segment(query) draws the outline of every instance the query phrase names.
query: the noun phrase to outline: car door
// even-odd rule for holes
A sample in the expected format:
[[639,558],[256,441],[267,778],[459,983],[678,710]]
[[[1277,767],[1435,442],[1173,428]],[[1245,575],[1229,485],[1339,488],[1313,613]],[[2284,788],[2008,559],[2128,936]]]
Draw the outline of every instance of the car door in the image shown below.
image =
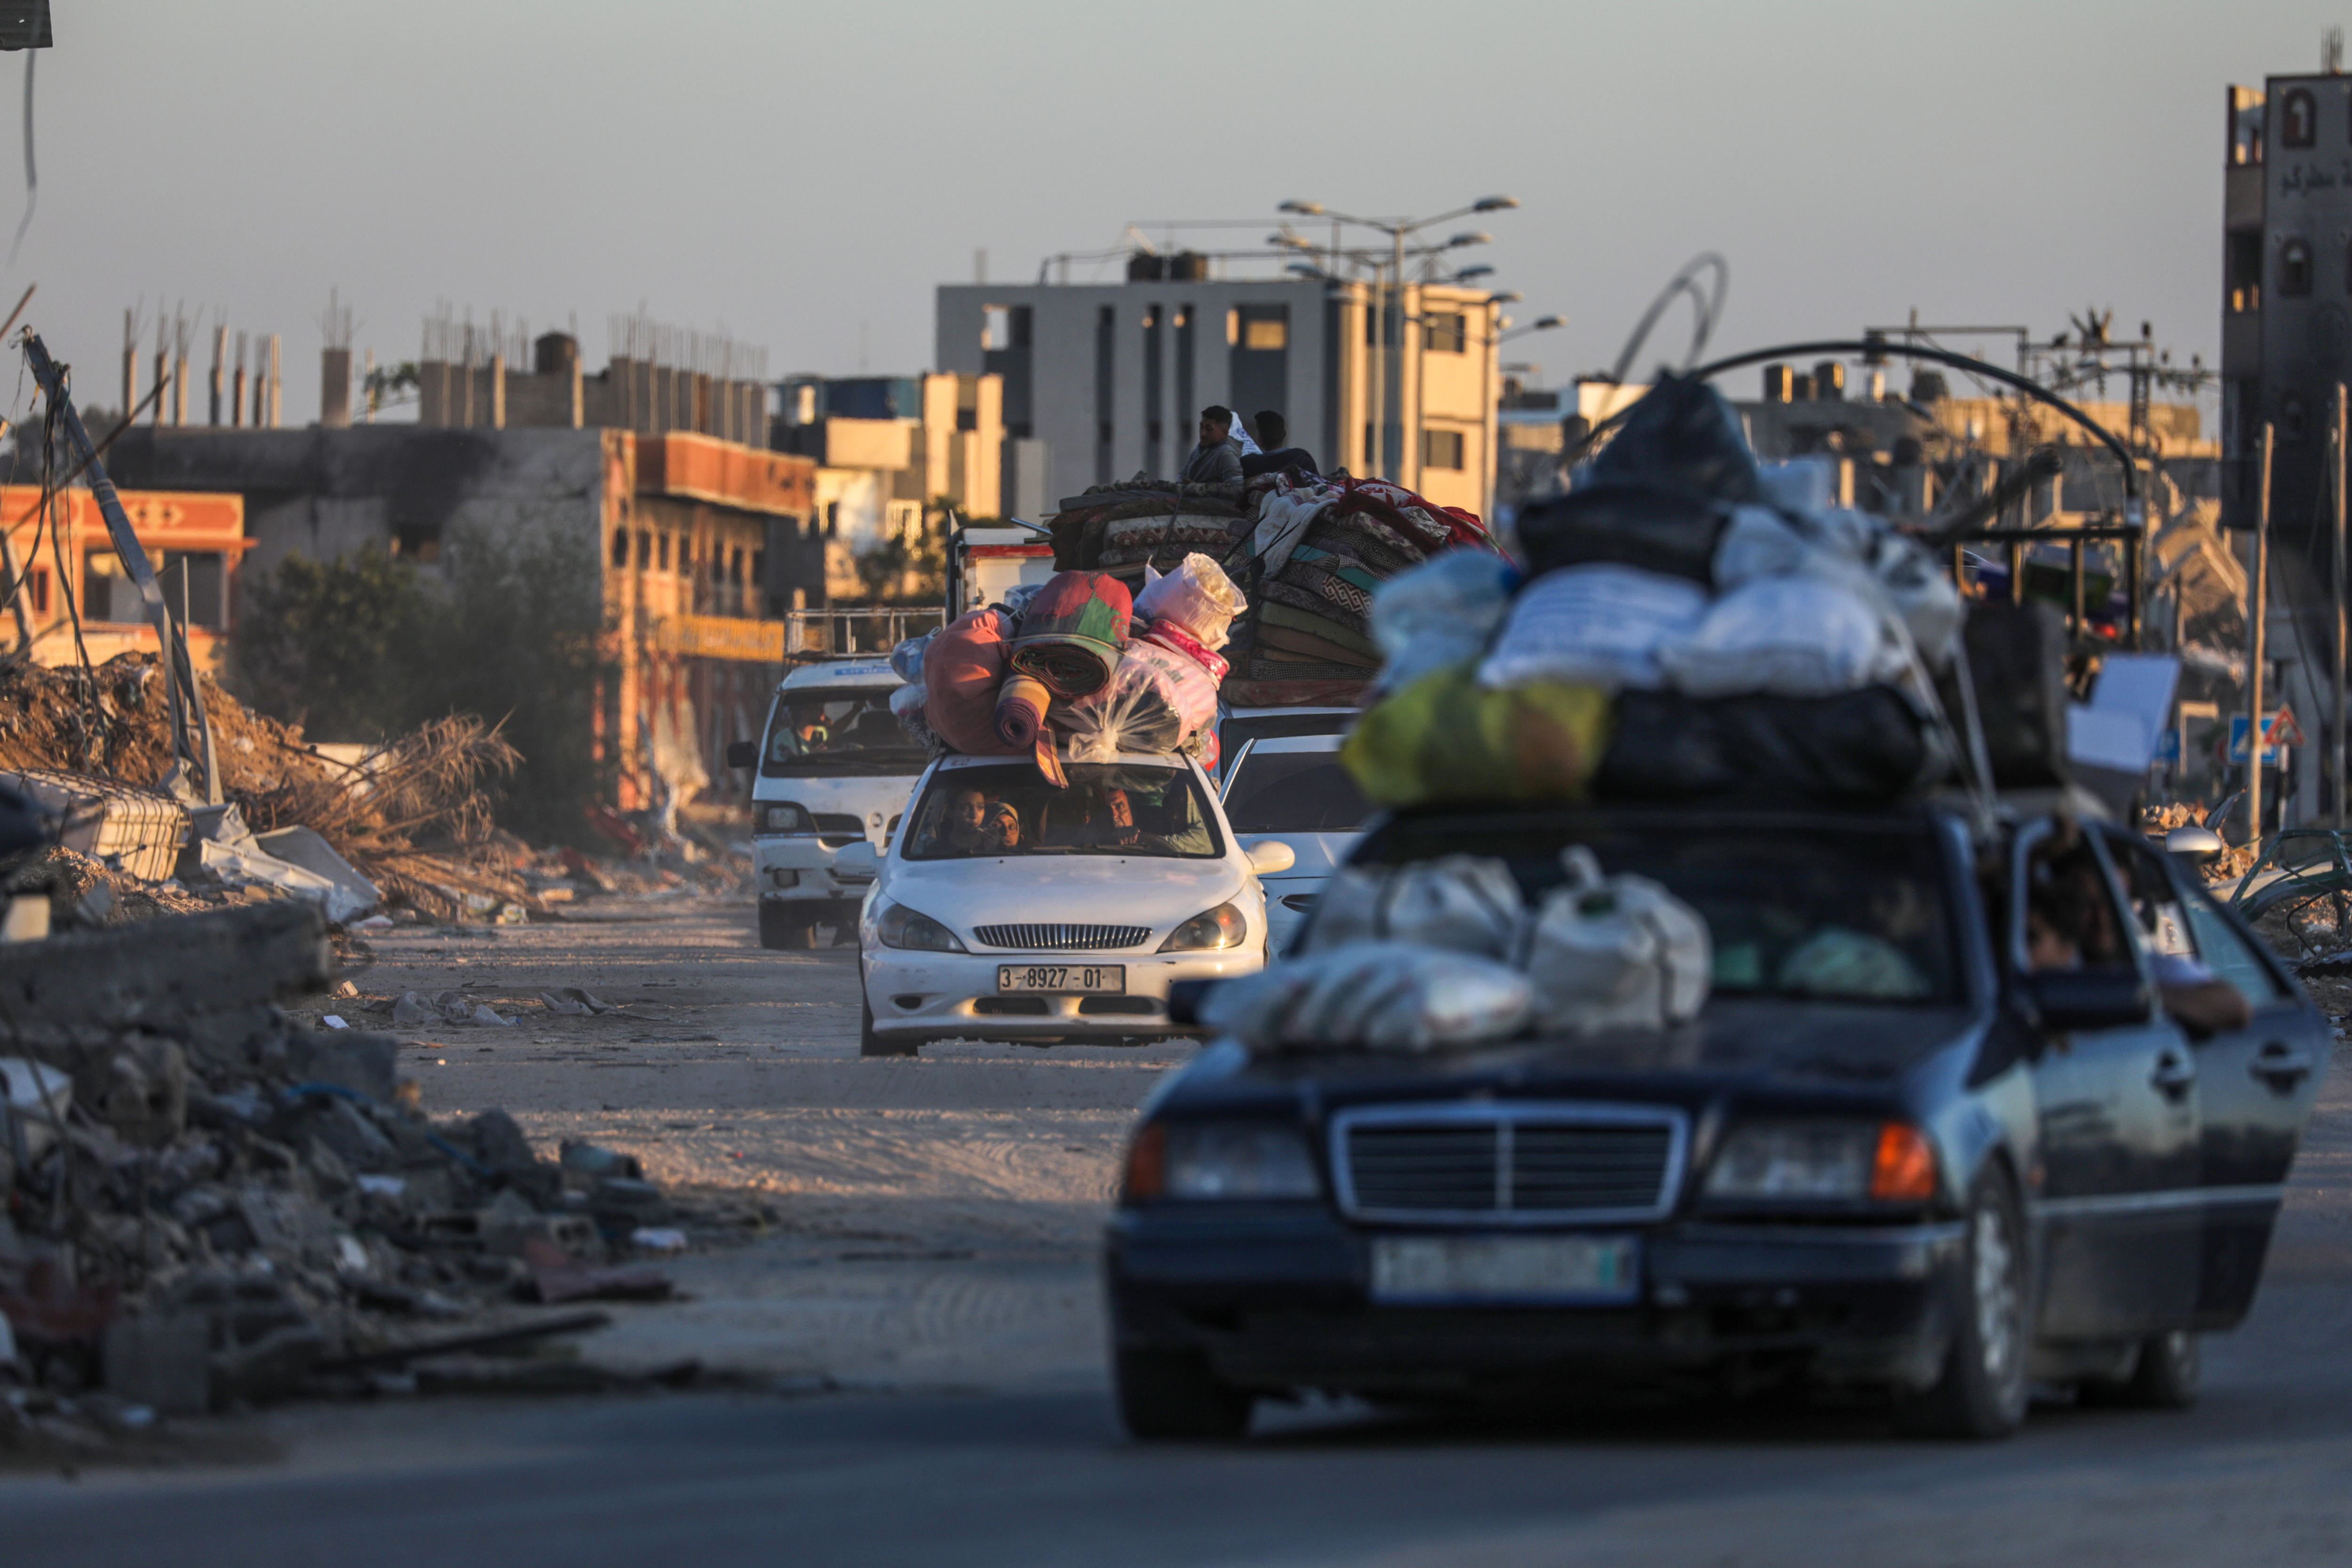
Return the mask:
[[2203,1196],[2203,1251],[2197,1327],[2216,1330],[2235,1326],[2251,1306],[2302,1129],[2314,1107],[2332,1052],[2332,1032],[2322,1015],[2296,994],[2274,958],[2189,876],[2173,871],[2197,959],[2243,995],[2253,1012],[2249,1026],[2197,1043]]
[[[2188,1323],[2194,1309],[2202,1249],[2198,1202],[2200,1155],[2195,1062],[2184,1033],[2153,1005],[2146,1018],[2118,1026],[2046,1036],[2033,1068],[2040,1132],[2038,1211],[2044,1239],[2042,1336],[2060,1341],[2136,1338]],[[2084,952],[2085,963],[2129,965],[2148,978],[2147,954],[2130,936],[2110,858],[2096,835],[2086,835],[2067,862],[2107,922],[2103,949]],[[2010,962],[2018,974],[2029,973],[2025,917],[2036,852],[2049,842],[2049,824],[2020,833],[2012,861]]]

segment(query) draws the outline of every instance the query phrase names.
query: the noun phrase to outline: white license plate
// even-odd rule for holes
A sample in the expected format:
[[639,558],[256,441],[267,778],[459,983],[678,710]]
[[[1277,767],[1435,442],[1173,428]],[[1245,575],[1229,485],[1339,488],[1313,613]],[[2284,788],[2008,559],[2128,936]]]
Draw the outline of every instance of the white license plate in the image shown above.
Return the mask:
[[998,967],[998,993],[1123,994],[1125,989],[1125,969],[1123,965],[1005,964]]
[[1373,1240],[1371,1294],[1376,1300],[1408,1303],[1624,1301],[1638,1290],[1638,1247],[1634,1237],[1564,1236],[1462,1236],[1454,1237],[1379,1237]]

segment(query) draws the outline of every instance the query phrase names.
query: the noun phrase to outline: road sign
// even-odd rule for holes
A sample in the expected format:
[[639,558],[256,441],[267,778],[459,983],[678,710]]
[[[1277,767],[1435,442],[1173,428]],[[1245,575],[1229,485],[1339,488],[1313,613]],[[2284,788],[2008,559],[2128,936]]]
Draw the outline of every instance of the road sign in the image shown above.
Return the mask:
[[[2265,720],[2263,765],[2273,767],[2284,766],[2285,748],[2303,742],[2303,735],[2294,725],[2291,711],[2282,709]],[[2244,714],[2233,715],[2230,722],[2228,759],[2231,763],[2243,764],[2248,759],[2248,720]]]

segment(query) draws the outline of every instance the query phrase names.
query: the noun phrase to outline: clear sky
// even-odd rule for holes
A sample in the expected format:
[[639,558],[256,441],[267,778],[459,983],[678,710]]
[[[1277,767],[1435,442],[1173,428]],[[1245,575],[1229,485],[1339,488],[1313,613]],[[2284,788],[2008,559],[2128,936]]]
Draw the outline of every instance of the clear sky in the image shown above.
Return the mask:
[[[1661,0],[1603,5],[1557,0],[1267,0],[1190,5],[1112,0],[816,4],[772,0],[54,0],[58,44],[36,67],[39,203],[0,306],[37,279],[34,320],[95,402],[114,403],[123,308],[162,297],[286,339],[288,422],[316,416],[318,319],[336,286],[381,361],[415,357],[422,315],[439,299],[546,325],[576,313],[590,367],[604,363],[607,314],[628,308],[766,345],[772,371],[912,373],[932,360],[932,285],[971,280],[978,247],[998,279],[1033,279],[1044,255],[1113,246],[1130,219],[1263,216],[1294,195],[1359,212],[1429,214],[1497,191],[1525,205],[1491,219],[1493,281],[1570,325],[1516,345],[1557,379],[1612,361],[1632,321],[1674,267],[1702,247],[1727,255],[1733,280],[1719,350],[1924,317],[2028,324],[2046,334],[2091,302],[2188,353],[2216,351],[2224,85],[2317,68],[2322,30],[2352,10],[2287,0]],[[17,119],[22,56],[0,57],[0,121]],[[20,178],[0,157],[0,234],[14,230]]]

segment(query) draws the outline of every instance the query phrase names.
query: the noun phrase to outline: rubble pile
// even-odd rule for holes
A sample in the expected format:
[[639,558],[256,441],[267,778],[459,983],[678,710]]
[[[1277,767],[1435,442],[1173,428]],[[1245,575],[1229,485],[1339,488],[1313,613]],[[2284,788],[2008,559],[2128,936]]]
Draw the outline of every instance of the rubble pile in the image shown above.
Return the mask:
[[480,1381],[478,1352],[601,1322],[594,1315],[531,1316],[531,1305],[667,1296],[667,1277],[627,1258],[684,1247],[678,1212],[629,1156],[580,1144],[544,1159],[503,1110],[436,1124],[422,1115],[391,1035],[294,1026],[277,1004],[328,986],[332,964],[321,912],[310,902],[278,900],[123,929],[79,930],[0,948],[0,1451],[152,1420],[304,1392],[347,1393]]
[[[252,712],[207,678],[200,678],[226,798],[238,814],[234,829],[199,821],[195,837],[229,841],[306,826],[388,900],[445,921],[534,901],[520,868],[530,853],[518,842],[493,835],[483,784],[514,767],[519,756],[495,729],[474,718],[452,717],[393,740],[353,767],[322,755],[306,742],[299,728]],[[165,684],[155,655],[122,653],[91,670],[15,663],[0,666],[0,771],[140,781],[163,778],[173,764]],[[232,888],[257,881],[215,856],[179,882]]]

